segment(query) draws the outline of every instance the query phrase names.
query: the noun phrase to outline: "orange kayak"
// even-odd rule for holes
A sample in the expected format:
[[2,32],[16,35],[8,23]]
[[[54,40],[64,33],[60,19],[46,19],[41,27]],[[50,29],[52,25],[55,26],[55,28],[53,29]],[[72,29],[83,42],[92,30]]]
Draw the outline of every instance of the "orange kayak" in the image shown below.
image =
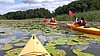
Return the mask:
[[95,28],[91,27],[87,28],[84,28],[84,26],[75,27],[75,26],[71,24],[67,24],[67,27],[73,30],[79,31],[87,33],[96,35],[100,35],[100,29]]

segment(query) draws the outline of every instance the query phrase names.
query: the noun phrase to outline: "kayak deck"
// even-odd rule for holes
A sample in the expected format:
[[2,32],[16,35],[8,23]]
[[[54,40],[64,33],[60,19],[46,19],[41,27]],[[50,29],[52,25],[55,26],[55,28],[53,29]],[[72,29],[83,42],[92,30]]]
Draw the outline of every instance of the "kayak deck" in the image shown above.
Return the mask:
[[36,56],[41,55],[50,56],[50,54],[48,52],[43,46],[38,39],[37,39],[35,35],[33,35],[30,39],[26,45],[20,53],[19,56]]
[[47,24],[51,25],[58,26],[58,23],[47,22]]
[[100,35],[100,29],[94,28],[92,27],[88,28],[84,28],[84,26],[76,27],[75,27],[71,24],[67,24],[68,27],[70,28],[70,27],[74,30],[80,31],[92,34],[99,35]]

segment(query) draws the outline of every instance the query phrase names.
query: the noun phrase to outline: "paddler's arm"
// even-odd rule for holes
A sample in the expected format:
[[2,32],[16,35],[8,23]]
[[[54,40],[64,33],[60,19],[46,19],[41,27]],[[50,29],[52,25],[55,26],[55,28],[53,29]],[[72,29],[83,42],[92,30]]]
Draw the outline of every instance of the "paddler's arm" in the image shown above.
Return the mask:
[[78,22],[78,18],[76,18],[76,22]]

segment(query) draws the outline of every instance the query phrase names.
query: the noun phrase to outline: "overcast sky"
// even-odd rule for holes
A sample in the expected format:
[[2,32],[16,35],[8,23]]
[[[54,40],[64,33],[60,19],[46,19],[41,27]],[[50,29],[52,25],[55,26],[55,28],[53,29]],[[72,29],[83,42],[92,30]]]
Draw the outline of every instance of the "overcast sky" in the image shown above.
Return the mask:
[[58,7],[61,6],[66,5],[71,2],[75,0],[0,0],[0,14],[4,14],[8,12],[14,11],[25,10],[39,8],[45,8],[52,12],[53,11]]

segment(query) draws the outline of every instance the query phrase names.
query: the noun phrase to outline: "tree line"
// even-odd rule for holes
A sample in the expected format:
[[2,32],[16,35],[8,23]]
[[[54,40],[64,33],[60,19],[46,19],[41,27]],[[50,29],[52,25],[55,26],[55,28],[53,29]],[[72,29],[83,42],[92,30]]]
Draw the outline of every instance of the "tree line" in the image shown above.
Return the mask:
[[91,11],[100,11],[100,6],[99,8],[100,4],[100,0],[76,0],[78,1],[74,1],[70,3],[67,5],[59,6],[59,7],[55,9],[56,10],[51,13],[48,9],[43,8],[31,9],[24,11],[23,11],[9,12],[3,15],[0,15],[0,19],[23,19],[36,18],[50,18],[55,16],[64,14],[68,14],[69,9],[70,10],[74,13],[79,13]]
[[37,18],[45,18],[43,17],[48,18],[49,18],[53,16],[51,12],[50,14],[50,11],[44,8],[36,8],[38,9],[33,9],[35,10],[31,9],[24,11],[19,11],[13,12],[9,12],[3,15],[2,14],[0,18],[5,19],[15,19],[19,20],[20,19],[24,19]]
[[77,0],[79,1],[74,1],[67,5],[63,5],[62,7],[60,6],[56,9],[55,10],[55,14],[60,15],[64,14],[68,14],[69,9],[70,10],[75,13],[78,13],[92,11],[100,11],[100,0]]

